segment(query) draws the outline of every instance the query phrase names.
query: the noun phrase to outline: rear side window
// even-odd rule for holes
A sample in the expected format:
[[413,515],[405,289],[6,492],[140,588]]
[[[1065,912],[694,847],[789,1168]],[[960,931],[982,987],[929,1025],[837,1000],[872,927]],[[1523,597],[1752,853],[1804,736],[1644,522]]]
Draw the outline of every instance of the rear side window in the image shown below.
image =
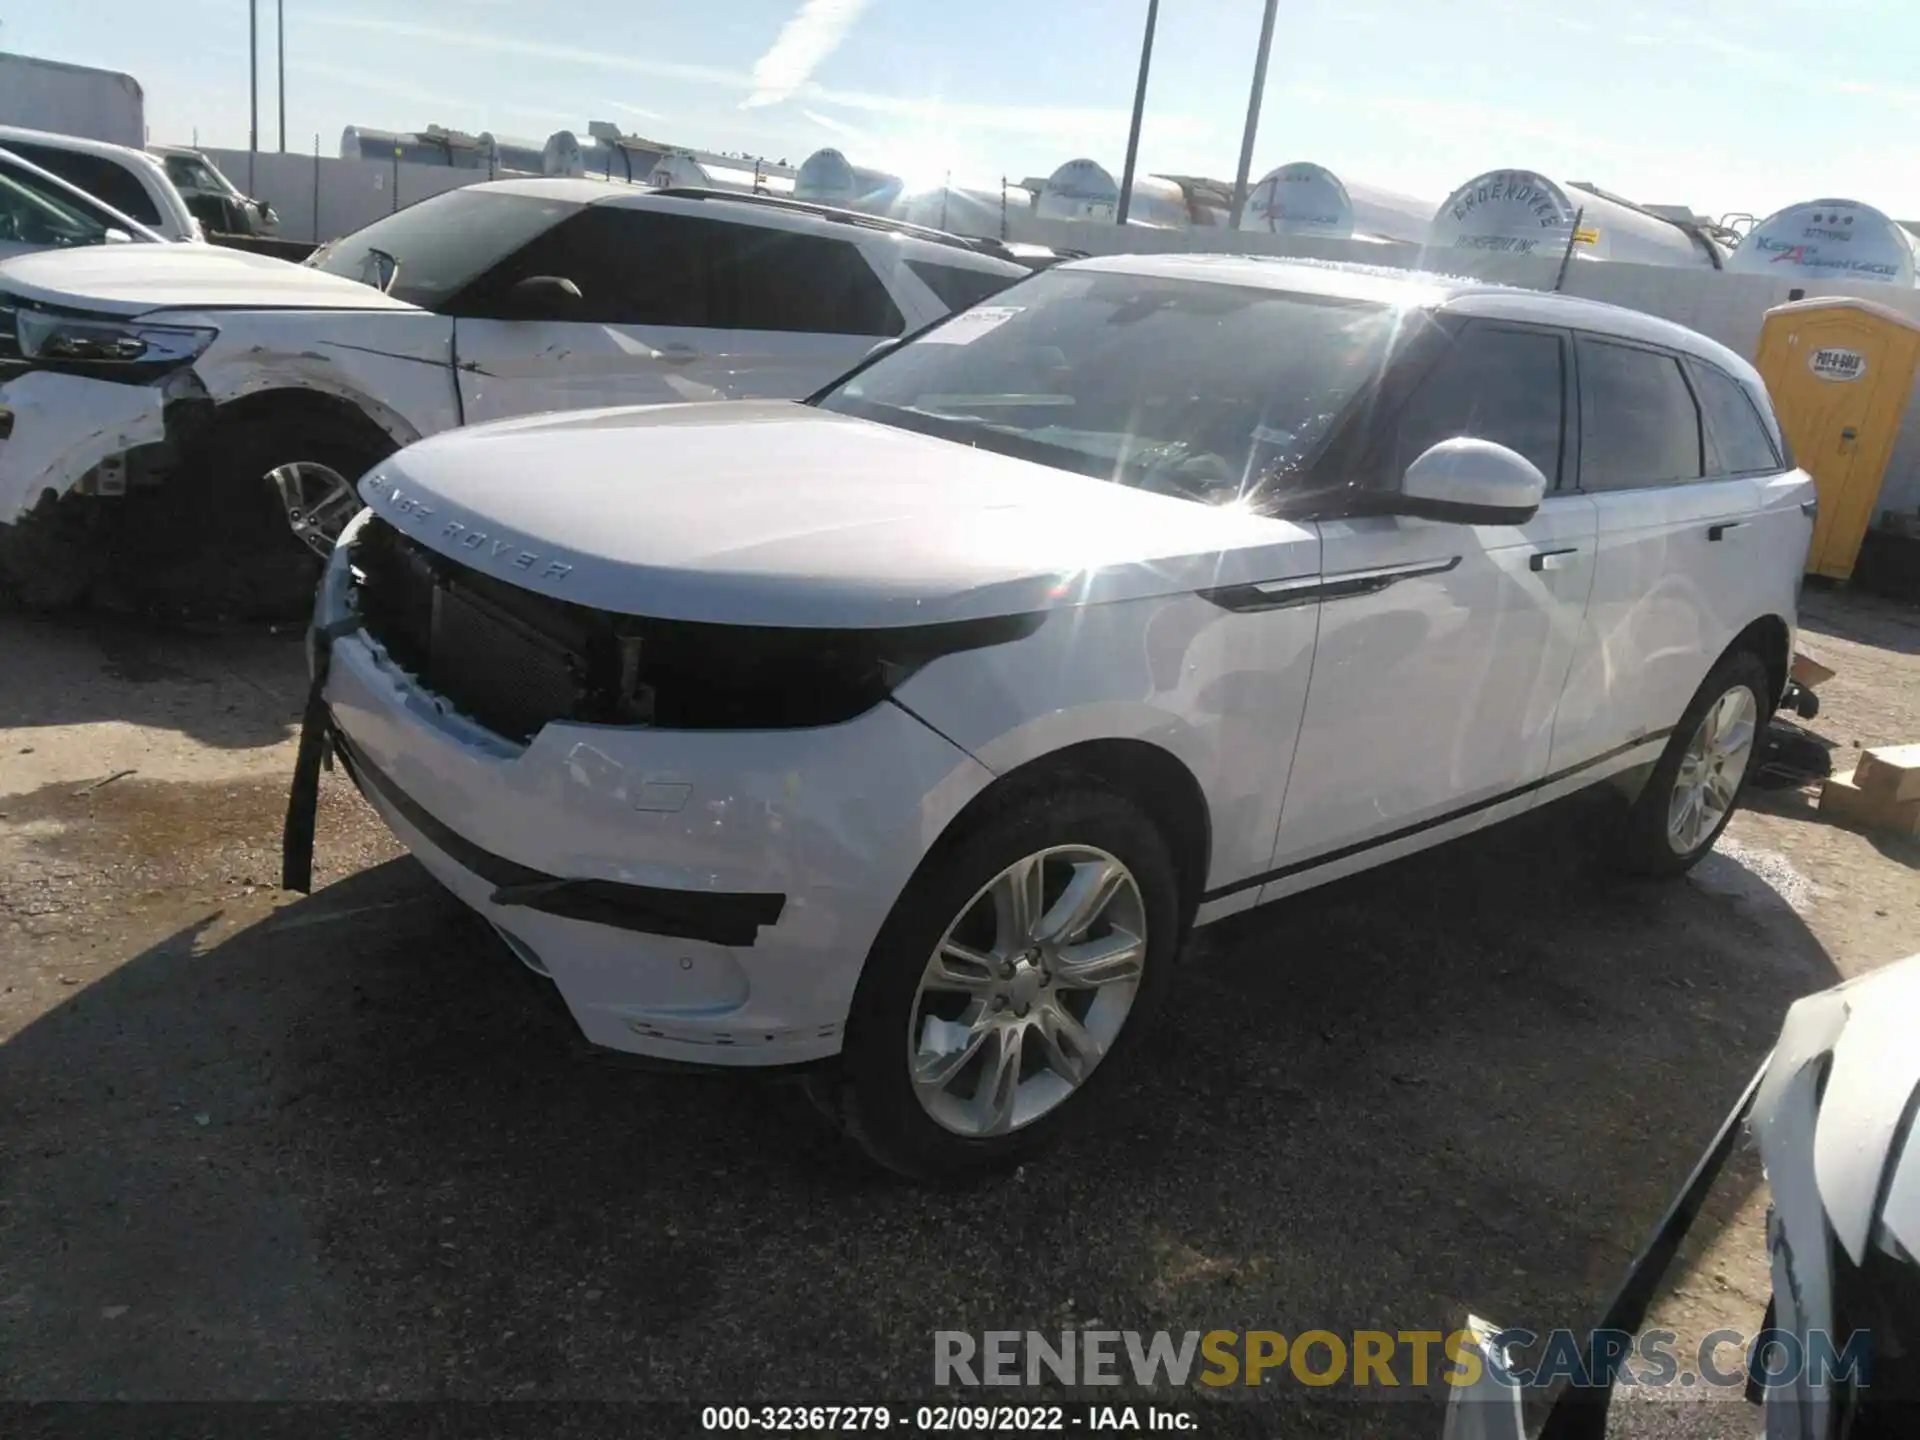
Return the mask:
[[158,208],[136,176],[123,166],[105,157],[36,144],[7,141],[6,148],[28,161],[60,177],[133,219],[152,226],[162,223]]
[[1713,453],[1712,473],[1732,475],[1766,472],[1781,468],[1781,461],[1758,411],[1743,386],[1721,372],[1699,363],[1691,370]]
[[1668,354],[1580,337],[1577,348],[1581,401],[1580,485],[1582,489],[1604,491],[1696,480],[1703,474],[1700,414],[1676,357]]
[[1394,440],[1392,474],[1399,475],[1430,446],[1452,438],[1467,437],[1499,443],[1521,454],[1539,468],[1551,488],[1559,480],[1564,404],[1562,339],[1553,332],[1503,328],[1479,322],[1462,331],[1412,393],[1399,416]]
[[880,281],[854,246],[847,242],[636,207],[591,205],[521,249],[463,298],[462,314],[494,315],[515,283],[538,274],[566,278],[581,290],[581,302],[550,317],[516,316],[596,323],[865,335],[897,335],[905,323]]
[[908,260],[906,267],[928,287],[949,311],[955,312],[964,310],[1002,291],[1020,277],[924,261]]
[[724,328],[869,336],[895,336],[904,330],[904,319],[880,280],[855,245],[848,241],[742,224],[703,221],[716,231],[708,252],[714,324]]

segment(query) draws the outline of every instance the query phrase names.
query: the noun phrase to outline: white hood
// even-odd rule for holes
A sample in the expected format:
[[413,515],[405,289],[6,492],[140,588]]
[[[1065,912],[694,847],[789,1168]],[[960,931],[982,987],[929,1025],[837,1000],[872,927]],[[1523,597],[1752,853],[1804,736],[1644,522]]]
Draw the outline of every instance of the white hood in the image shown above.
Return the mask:
[[134,245],[41,251],[0,262],[0,292],[71,308],[134,316],[155,311],[223,308],[409,310],[416,308],[360,283],[275,258],[209,245]]
[[1277,578],[1275,547],[1302,539],[1300,526],[1128,487],[789,402],[726,402],[592,411],[519,420],[444,434],[408,448],[369,473],[360,490],[379,515],[423,543],[512,583],[598,609],[674,619],[777,626],[895,626],[974,618]]

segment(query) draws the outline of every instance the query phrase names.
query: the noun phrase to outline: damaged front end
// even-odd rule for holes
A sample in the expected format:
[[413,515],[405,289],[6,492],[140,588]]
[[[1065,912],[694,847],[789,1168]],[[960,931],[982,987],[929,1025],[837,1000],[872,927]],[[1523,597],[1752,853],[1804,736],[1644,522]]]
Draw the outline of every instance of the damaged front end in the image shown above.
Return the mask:
[[56,609],[81,598],[108,565],[129,517],[127,499],[157,487],[178,465],[182,451],[213,416],[214,404],[190,366],[218,334],[214,329],[31,308],[0,295],[0,581],[31,606]]

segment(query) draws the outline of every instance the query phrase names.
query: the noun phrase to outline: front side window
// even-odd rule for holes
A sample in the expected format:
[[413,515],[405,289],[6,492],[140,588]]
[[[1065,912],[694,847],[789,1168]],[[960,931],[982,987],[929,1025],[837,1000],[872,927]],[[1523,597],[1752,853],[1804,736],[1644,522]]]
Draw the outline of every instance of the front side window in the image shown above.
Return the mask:
[[1700,478],[1703,472],[1702,438],[1699,412],[1676,357],[1664,353],[1581,337],[1577,343],[1581,407],[1580,486],[1587,490],[1605,491],[1674,483]]
[[1351,403],[1378,375],[1401,317],[1389,307],[1290,291],[1100,271],[1061,269],[1035,276],[942,323],[815,399],[819,406],[1088,475],[1209,503],[1266,502],[1286,494]]
[[1501,444],[1526,457],[1542,472],[1550,488],[1558,484],[1565,398],[1561,339],[1558,334],[1475,323],[1456,337],[1411,395],[1396,421],[1392,474],[1399,475],[1430,447],[1448,439],[1468,437]]
[[65,180],[124,214],[144,224],[159,225],[161,217],[155,203],[135,175],[111,159],[96,155],[32,143],[9,141],[6,147],[20,157]]
[[1782,468],[1781,459],[1751,398],[1741,385],[1722,372],[1702,363],[1692,367],[1695,386],[1715,455],[1715,473],[1735,475],[1769,472]]
[[26,174],[0,168],[0,242],[52,248],[104,243],[110,227],[105,217],[85,211],[74,197],[60,194]]
[[379,288],[406,302],[437,311],[448,305],[460,291],[529,241],[582,208],[576,200],[463,188],[422,200],[329,243],[308,258],[307,265]]

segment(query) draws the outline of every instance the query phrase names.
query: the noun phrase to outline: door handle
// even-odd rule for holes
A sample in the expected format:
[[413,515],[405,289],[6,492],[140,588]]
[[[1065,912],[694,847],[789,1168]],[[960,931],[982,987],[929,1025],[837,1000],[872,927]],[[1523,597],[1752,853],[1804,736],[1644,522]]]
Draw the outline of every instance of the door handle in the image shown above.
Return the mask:
[[1744,522],[1736,521],[1716,523],[1708,527],[1707,537],[1710,542],[1720,542],[1729,531],[1739,528]]
[[1537,551],[1529,557],[1529,569],[1535,573],[1566,568],[1573,563],[1572,557],[1580,553],[1576,547]]

